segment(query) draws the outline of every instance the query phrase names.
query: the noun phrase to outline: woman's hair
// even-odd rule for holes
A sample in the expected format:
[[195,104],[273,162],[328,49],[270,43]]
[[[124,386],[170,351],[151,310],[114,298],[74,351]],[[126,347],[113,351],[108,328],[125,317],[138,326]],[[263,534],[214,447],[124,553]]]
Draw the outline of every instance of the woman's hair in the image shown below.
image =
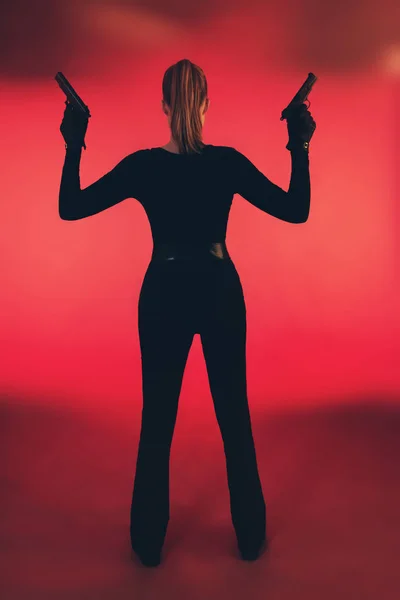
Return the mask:
[[202,126],[200,110],[203,103],[207,96],[207,80],[202,69],[187,59],[183,59],[168,68],[164,75],[162,85],[163,100],[171,108],[171,128],[172,136],[178,145],[180,153],[200,153],[205,144],[202,140]]

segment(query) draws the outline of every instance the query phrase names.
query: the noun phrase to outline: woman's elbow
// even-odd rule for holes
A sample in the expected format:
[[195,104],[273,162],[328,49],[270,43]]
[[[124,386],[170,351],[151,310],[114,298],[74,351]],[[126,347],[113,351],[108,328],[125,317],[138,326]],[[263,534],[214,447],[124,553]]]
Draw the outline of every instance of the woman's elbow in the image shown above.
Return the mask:
[[294,223],[301,224],[306,223],[309,217],[310,208],[310,204],[308,202],[301,210],[297,210],[295,215],[295,219],[293,221]]
[[299,213],[295,215],[292,215],[290,219],[287,221],[293,224],[302,224],[306,222],[307,222],[309,216],[309,212],[305,213]]
[[61,220],[68,221],[73,221],[78,220],[79,217],[70,213],[59,210],[59,216]]
[[76,200],[72,200],[71,197],[60,193],[58,200],[58,206],[59,216],[61,220],[69,221],[73,221],[79,219],[78,210],[79,204]]
[[308,216],[308,214],[305,216],[299,217],[298,219],[294,221],[294,223],[299,224],[303,224],[307,222],[309,214]]

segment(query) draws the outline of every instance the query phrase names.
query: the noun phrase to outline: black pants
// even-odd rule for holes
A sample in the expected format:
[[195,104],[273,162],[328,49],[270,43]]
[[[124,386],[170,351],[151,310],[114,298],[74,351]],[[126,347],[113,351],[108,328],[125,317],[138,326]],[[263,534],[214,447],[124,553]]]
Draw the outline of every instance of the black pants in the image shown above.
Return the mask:
[[184,370],[194,334],[200,334],[215,411],[223,442],[226,461],[232,521],[240,547],[255,547],[264,538],[266,526],[266,509],[258,471],[247,397],[246,368],[246,309],[241,282],[233,262],[229,259],[221,260],[211,256],[205,259],[151,261],[146,272],[139,297],[138,318],[141,352],[143,401],[141,431],[132,500],[130,529],[132,546],[136,551],[156,551],[162,549],[170,516],[169,493],[169,460]]

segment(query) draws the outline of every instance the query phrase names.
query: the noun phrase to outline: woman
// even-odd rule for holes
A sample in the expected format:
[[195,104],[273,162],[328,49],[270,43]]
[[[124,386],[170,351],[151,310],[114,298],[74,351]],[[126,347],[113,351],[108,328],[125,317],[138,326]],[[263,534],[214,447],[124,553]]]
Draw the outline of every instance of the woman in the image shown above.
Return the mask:
[[255,560],[267,546],[266,529],[266,509],[258,471],[247,396],[246,369],[246,309],[241,282],[225,243],[228,217],[234,193],[238,193],[264,212],[291,223],[304,223],[308,217],[310,202],[310,183],[308,150],[302,142],[311,138],[316,124],[303,104],[288,124],[292,169],[288,193],[273,183],[242,154],[232,147],[205,144],[202,139],[202,129],[209,103],[206,78],[201,68],[185,59],[171,66],[164,74],[162,108],[168,118],[171,134],[169,142],[162,147],[138,150],[124,158],[108,173],[84,190],[80,190],[79,165],[88,120],[76,113],[68,102],[60,129],[66,142],[66,151],[59,196],[59,214],[63,220],[77,220],[96,214],[130,197],[135,198],[142,204],[149,219],[153,241],[153,252],[140,291],[138,317],[141,354],[143,403],[141,429],[131,509],[131,545],[144,565],[153,566],[159,565],[169,518],[169,458],[184,370],[194,334],[200,334],[217,420],[223,440],[229,486],[231,515],[241,557],[246,560]]

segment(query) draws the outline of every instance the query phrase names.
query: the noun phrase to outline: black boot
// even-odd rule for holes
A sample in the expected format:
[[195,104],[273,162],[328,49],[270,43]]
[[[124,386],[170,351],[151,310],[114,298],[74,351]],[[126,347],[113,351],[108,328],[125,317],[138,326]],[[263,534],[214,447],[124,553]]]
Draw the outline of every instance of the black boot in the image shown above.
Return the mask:
[[132,548],[135,553],[139,559],[142,565],[149,567],[155,567],[160,565],[161,561],[161,551],[147,550],[140,550]]
[[249,547],[245,548],[239,546],[239,552],[242,560],[250,561],[254,561],[258,559],[268,548],[268,541],[265,537],[262,543],[255,548],[253,547]]

